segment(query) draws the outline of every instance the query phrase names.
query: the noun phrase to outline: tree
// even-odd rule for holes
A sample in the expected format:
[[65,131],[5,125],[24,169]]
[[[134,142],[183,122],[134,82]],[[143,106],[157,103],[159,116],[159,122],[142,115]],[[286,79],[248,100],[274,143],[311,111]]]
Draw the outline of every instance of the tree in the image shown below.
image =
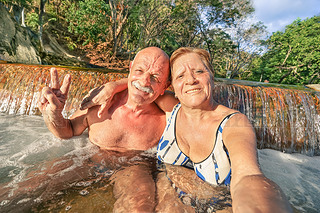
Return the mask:
[[130,19],[127,31],[126,33],[131,35],[134,31],[134,37],[130,36],[133,44],[140,49],[149,46],[157,46],[163,49],[170,54],[176,49],[181,46],[189,46],[193,41],[195,37],[195,27],[196,29],[195,16],[196,12],[194,2],[191,0],[186,1],[178,0],[174,1],[166,0],[155,1],[151,0],[141,0],[129,18]]
[[69,23],[68,30],[78,36],[78,41],[85,45],[90,42],[95,42],[100,43],[105,42],[109,34],[109,27],[111,23],[110,6],[103,0],[82,0],[84,1],[65,2],[66,6],[64,14],[62,14],[66,16],[66,19]]
[[200,46],[208,50],[212,58],[212,63],[218,76],[226,77],[226,70],[231,71],[231,78],[239,76],[251,61],[251,56],[257,52],[250,50],[247,48],[255,42],[252,38],[258,38],[265,27],[260,23],[254,23],[248,26],[247,20],[254,11],[250,0],[227,0],[223,1],[215,0],[198,0],[198,9],[199,11],[197,16],[198,22],[199,36],[202,42]]
[[21,20],[21,26],[26,27],[25,22],[25,7],[29,7],[32,2],[32,0],[0,0],[0,2],[1,2],[6,5],[10,5],[10,9],[9,12],[12,12],[16,21],[17,21],[19,24]]
[[263,78],[267,78],[270,82],[290,84],[303,84],[320,83],[320,74],[319,70],[320,64],[320,16],[315,16],[305,20],[297,19],[291,24],[287,26],[284,32],[275,32],[267,41],[268,47],[268,51],[262,58],[261,66],[260,70],[263,75]]
[[264,26],[262,22],[255,22],[252,18],[248,17],[242,17],[234,22],[233,26],[227,30],[230,35],[234,46],[234,50],[225,54],[222,61],[225,63],[225,71],[230,71],[230,78],[239,77],[237,78],[245,77],[249,71],[251,64],[255,58],[262,54],[265,50],[262,44],[261,39],[267,35],[266,26]]

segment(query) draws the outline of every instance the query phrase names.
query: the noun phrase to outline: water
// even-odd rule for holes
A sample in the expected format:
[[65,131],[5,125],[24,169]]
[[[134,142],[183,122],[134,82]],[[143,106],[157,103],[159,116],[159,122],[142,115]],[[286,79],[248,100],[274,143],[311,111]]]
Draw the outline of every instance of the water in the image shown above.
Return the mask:
[[[138,162],[149,162],[147,167],[153,167],[155,156],[155,150],[150,150],[141,154],[128,157],[115,156],[112,161],[110,154],[106,155],[95,146],[90,143],[86,134],[69,140],[56,139],[47,129],[40,116],[27,116],[0,114],[0,212],[15,212],[24,211],[28,209],[37,212],[64,211],[70,209],[70,212],[111,212],[116,202],[114,187],[118,187],[114,181],[121,181],[121,177],[127,177],[120,172],[117,177],[112,175],[121,167],[130,168],[130,173],[137,170]],[[259,153],[259,160],[264,174],[280,186],[293,206],[301,212],[315,213],[320,211],[320,178],[320,156],[311,157],[300,154],[290,154],[268,149],[261,149]],[[127,187],[118,190],[125,190],[129,191],[132,186],[136,192],[137,184],[126,183]],[[202,201],[198,198],[199,203],[193,204],[199,210],[204,209]],[[176,201],[166,201],[166,206],[174,205]],[[211,208],[207,198],[205,206],[206,210]],[[152,171],[153,180],[158,179],[153,177],[160,173]],[[191,203],[189,198],[185,196],[185,203]],[[125,167],[131,163],[132,167]],[[113,183],[109,178],[113,177]],[[186,208],[186,204],[180,208]],[[196,189],[200,188],[199,184]]]
[[[24,211],[45,212],[111,212],[115,210],[127,212],[134,208],[148,208],[153,205],[157,205],[156,209],[165,212],[183,209],[187,212],[195,209],[199,212],[203,212],[223,209],[229,210],[230,194],[224,189],[214,189],[202,182],[190,183],[194,187],[190,195],[177,198],[177,192],[184,190],[173,186],[180,186],[178,182],[173,185],[162,171],[156,169],[155,150],[139,153],[127,153],[119,154],[100,150],[89,142],[87,133],[69,140],[58,140],[46,128],[37,107],[40,92],[43,87],[49,84],[49,67],[11,64],[1,64],[0,69],[0,212],[20,212]],[[302,212],[320,212],[319,196],[320,154],[320,93],[295,87],[289,89],[279,88],[279,85],[255,84],[240,81],[228,82],[216,82],[214,92],[215,99],[220,103],[243,112],[253,124],[257,135],[261,167],[267,177],[276,182],[283,189],[293,207]],[[92,88],[105,82],[125,77],[125,73],[109,73],[80,71],[73,68],[58,68],[61,80],[66,74],[71,74],[73,79],[63,115],[67,117],[73,113],[86,93]],[[179,169],[174,169],[171,175],[178,177],[189,177],[189,172]],[[139,203],[140,197],[147,202]],[[147,190],[138,192],[138,188]]]
[[301,212],[313,213],[320,212],[320,196],[319,198],[320,190],[320,156],[311,157],[297,153],[293,154],[284,153],[269,149],[264,149],[259,151],[259,160],[262,170],[266,176],[278,184],[284,192],[292,205]]
[[[162,184],[160,188],[169,195],[157,200],[162,200],[162,206],[158,205],[160,209],[167,207],[171,209],[169,201],[172,207],[187,208],[203,210],[217,208],[210,206],[210,200],[200,199],[195,199],[191,196],[183,198],[188,205],[184,205],[180,200],[170,182],[163,172],[157,169],[155,153],[156,149],[143,152],[114,153],[110,151],[102,150],[89,142],[87,134],[67,140],[61,140],[54,137],[47,129],[41,117],[36,116],[9,115],[1,113],[0,118],[0,212],[58,212],[67,210],[71,212],[110,212],[114,210],[128,212],[134,208],[144,210],[150,206],[152,210],[156,204],[155,184]],[[226,207],[219,203],[219,209]],[[153,199],[145,199],[149,197],[153,195]],[[213,191],[210,187],[206,190]]]

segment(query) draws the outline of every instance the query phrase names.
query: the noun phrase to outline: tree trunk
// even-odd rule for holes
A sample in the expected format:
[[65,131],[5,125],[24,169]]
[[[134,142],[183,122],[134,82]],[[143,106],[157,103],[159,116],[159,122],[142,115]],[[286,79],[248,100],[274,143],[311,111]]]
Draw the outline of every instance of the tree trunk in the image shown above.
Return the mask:
[[40,0],[40,4],[39,19],[39,36],[40,46],[39,50],[40,52],[44,52],[43,41],[42,37],[43,29],[43,18],[45,7],[46,0]]
[[26,27],[25,22],[24,9],[25,9],[23,6],[21,13],[21,25],[22,27]]

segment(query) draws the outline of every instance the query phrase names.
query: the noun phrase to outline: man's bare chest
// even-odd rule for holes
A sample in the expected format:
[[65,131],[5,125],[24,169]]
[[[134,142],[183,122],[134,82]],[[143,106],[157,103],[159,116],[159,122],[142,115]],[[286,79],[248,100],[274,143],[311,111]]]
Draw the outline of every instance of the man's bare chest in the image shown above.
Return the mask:
[[95,122],[89,125],[89,137],[92,142],[101,147],[108,148],[112,147],[116,149],[117,148],[131,149],[144,150],[149,148],[155,145],[159,140],[163,130],[165,121],[164,120],[164,116],[158,116],[154,115],[146,116],[140,116],[136,118],[132,116],[125,116],[122,114],[115,114],[108,119],[105,119],[98,122]]

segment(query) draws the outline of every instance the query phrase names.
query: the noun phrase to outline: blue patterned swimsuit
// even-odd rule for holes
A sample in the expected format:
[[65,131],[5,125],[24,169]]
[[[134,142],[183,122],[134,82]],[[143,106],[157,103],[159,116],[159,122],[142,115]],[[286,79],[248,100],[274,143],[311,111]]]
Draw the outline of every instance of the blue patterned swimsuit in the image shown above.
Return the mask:
[[201,162],[197,163],[192,162],[180,149],[176,140],[176,134],[175,130],[176,120],[177,114],[181,106],[179,102],[174,108],[171,115],[168,119],[166,127],[157,147],[157,158],[162,162],[174,165],[181,165],[186,166],[191,164],[193,167],[197,175],[203,180],[211,184],[215,185],[219,185],[223,184],[228,185],[230,184],[231,176],[231,166],[230,161],[229,154],[223,142],[222,137],[222,132],[224,127],[227,122],[232,116],[238,112],[230,114],[223,119],[218,128],[216,135],[216,139],[215,144],[213,150],[209,156]]

